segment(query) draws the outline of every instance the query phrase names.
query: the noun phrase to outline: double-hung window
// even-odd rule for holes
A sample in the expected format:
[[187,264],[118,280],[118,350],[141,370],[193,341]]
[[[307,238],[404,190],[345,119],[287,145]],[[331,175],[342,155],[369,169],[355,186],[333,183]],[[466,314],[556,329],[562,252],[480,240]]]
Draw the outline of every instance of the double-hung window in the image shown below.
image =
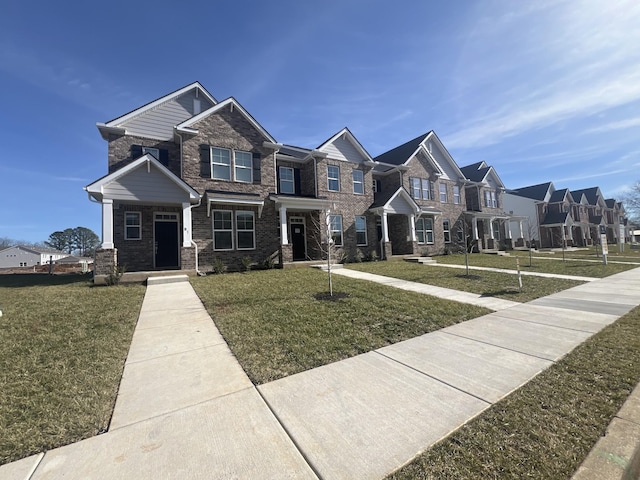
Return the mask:
[[352,174],[353,180],[353,192],[356,194],[364,194],[364,175],[362,170],[353,170]]
[[279,193],[286,194],[294,194],[295,192],[294,169],[290,167],[279,167]]
[[253,182],[253,160],[251,152],[215,147],[211,147],[211,178],[219,180],[225,180],[249,183]]
[[450,221],[448,220],[443,220],[443,226],[444,242],[446,243],[450,243],[451,241]]
[[212,178],[222,180],[231,180],[231,150],[215,147],[211,147]]
[[141,240],[141,212],[125,212],[125,240]]
[[422,198],[425,200],[431,200],[432,198],[431,196],[430,183],[428,179],[422,179],[421,181],[422,193]]
[[355,219],[356,241],[357,246],[367,246],[367,233],[366,216],[356,216]]
[[335,246],[342,246],[343,242],[342,241],[342,215],[330,215],[330,227],[331,239]]
[[433,219],[426,217],[421,217],[416,220],[416,234],[418,243],[425,244],[433,244]]
[[453,188],[453,198],[454,204],[460,204],[461,202],[460,188],[458,185],[454,185]]
[[233,234],[232,211],[226,210],[217,210],[213,212],[213,224],[214,250],[233,250]]
[[235,179],[236,182],[251,183],[252,181],[253,166],[252,159],[252,154],[249,152],[235,150],[234,153]]
[[415,178],[411,178],[411,194],[414,199],[420,199],[421,197],[421,178],[417,178],[413,177]]
[[443,203],[447,203],[448,199],[447,194],[447,188],[446,183],[445,183],[440,182],[439,185],[440,202]]
[[340,191],[340,170],[339,166],[333,165],[327,165],[328,191],[336,191],[336,192]]
[[250,211],[236,211],[236,244],[238,250],[244,250],[255,249],[255,231],[254,212]]

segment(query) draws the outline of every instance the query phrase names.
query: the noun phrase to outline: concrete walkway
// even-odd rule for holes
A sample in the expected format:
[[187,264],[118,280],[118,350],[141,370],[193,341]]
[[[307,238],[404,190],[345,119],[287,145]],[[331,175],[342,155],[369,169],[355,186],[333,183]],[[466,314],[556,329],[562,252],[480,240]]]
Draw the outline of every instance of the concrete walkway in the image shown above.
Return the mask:
[[[520,270],[521,276],[532,276],[550,278],[554,278],[587,282],[598,280],[598,278],[594,277],[578,276],[537,272],[524,271]],[[510,269],[503,269],[490,267],[468,266],[470,270],[488,271],[493,272],[517,275],[518,271]],[[464,269],[468,268],[465,265],[437,263],[425,264],[427,266],[445,267],[449,268]]]
[[[640,268],[601,279],[527,304],[494,304],[496,312],[447,328],[254,388],[235,360],[188,282],[163,284],[149,283],[108,433],[0,467],[0,479],[50,479],[271,478],[380,479],[407,462],[549,366],[598,331],[640,303]],[[382,277],[353,275],[362,273],[343,269],[339,273],[403,287]]]

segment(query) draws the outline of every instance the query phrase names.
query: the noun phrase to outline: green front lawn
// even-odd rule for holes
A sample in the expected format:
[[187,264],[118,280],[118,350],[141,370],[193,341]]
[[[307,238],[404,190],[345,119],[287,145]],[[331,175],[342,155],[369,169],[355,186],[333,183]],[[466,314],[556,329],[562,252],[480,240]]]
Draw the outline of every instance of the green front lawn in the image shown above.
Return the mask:
[[311,268],[260,271],[194,278],[190,281],[233,352],[253,382],[261,384],[316,367],[340,360],[489,313],[486,309],[333,275],[334,293],[347,295],[333,302],[316,296],[328,291],[327,273]]
[[86,276],[15,275],[0,275],[0,305],[3,315],[0,319],[0,465],[5,463],[95,435],[108,427],[121,376],[145,290],[141,285],[110,287],[93,287]]
[[388,480],[441,479],[568,479],[580,465],[631,392],[640,380],[640,306],[600,332],[519,389],[468,423],[391,476]]
[[[522,276],[523,288],[520,292],[517,275],[476,270],[470,270],[467,278],[465,269],[458,269],[425,265],[402,261],[392,261],[374,262],[347,264],[348,268],[380,275],[447,288],[469,292],[485,296],[501,298],[518,302],[525,302],[555,293],[583,283],[578,281],[528,276]],[[453,256],[436,258],[449,258]]]
[[[601,278],[637,267],[638,265],[629,264],[627,265],[610,263],[606,265],[600,262],[587,262],[579,260],[588,258],[584,255],[572,259],[567,251],[563,262],[562,260],[562,252],[557,252],[553,254],[534,254],[529,267],[529,253],[521,251],[512,251],[509,257],[489,254],[475,253],[469,255],[469,266],[478,266],[516,270],[516,256],[519,260],[521,271],[526,271]],[[464,265],[466,260],[464,254],[456,254],[433,257],[438,263]],[[594,256],[593,260],[597,260]]]

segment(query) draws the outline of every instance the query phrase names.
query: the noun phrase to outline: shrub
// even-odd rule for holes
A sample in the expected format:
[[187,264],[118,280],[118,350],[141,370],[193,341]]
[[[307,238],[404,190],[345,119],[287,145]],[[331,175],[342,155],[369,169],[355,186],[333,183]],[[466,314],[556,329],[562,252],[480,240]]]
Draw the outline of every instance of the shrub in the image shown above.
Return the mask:
[[221,274],[225,272],[226,270],[226,266],[223,261],[219,258],[215,258],[213,262],[212,269],[213,273],[216,274]]
[[122,277],[126,271],[126,265],[114,265],[111,272],[110,272],[105,281],[106,285],[111,286],[118,285]]
[[252,261],[251,257],[247,256],[243,256],[241,260],[242,265],[245,271],[250,271],[252,263]]
[[275,266],[275,261],[273,257],[272,256],[268,256],[262,261],[263,268],[268,269],[273,269]]

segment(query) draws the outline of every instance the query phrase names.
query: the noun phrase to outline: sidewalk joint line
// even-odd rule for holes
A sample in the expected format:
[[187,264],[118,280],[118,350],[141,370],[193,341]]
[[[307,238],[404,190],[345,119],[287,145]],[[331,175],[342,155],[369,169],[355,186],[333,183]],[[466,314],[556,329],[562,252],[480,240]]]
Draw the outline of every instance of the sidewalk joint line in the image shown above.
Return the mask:
[[[441,331],[443,333],[461,338],[463,338],[481,343],[499,348],[521,354],[536,358],[547,361],[555,364],[557,360],[551,360],[551,359],[536,355],[500,345],[495,344],[487,341],[479,340],[475,338],[469,337],[459,334],[448,332]],[[567,351],[562,356],[566,355]],[[568,350],[570,351],[574,349]]]

